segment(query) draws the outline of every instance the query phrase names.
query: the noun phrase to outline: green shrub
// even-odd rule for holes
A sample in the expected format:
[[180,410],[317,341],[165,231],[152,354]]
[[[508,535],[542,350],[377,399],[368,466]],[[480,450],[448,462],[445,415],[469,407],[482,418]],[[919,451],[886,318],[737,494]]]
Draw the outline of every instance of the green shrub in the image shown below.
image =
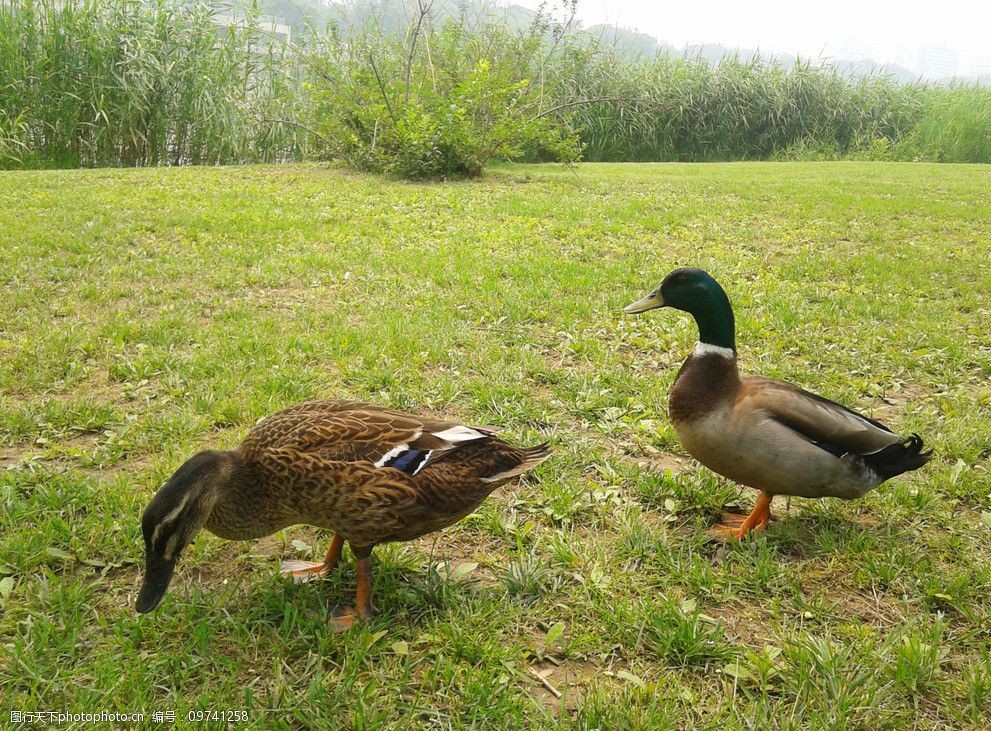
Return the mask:
[[449,20],[436,27],[425,17],[412,25],[404,38],[370,29],[356,36],[329,35],[310,58],[313,72],[314,126],[322,141],[321,153],[358,168],[415,179],[476,177],[491,159],[513,160],[527,154],[568,162],[578,159],[580,151],[577,137],[563,117],[553,112],[547,79],[540,79],[540,69],[546,54],[543,19],[521,34],[491,23],[472,27],[464,20]]

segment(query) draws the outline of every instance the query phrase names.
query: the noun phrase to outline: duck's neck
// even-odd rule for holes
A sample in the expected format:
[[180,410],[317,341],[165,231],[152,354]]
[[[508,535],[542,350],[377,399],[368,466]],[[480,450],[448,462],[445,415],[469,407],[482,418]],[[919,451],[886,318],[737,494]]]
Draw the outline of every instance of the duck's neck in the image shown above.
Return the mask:
[[293,523],[284,500],[278,499],[285,494],[280,491],[274,491],[274,498],[266,486],[266,482],[248,459],[237,450],[224,453],[227,458],[227,468],[215,483],[217,498],[205,526],[209,531],[222,538],[233,540],[253,539],[268,535]]
[[691,302],[688,306],[678,307],[693,315],[699,330],[699,341],[692,353],[685,361],[676,378],[669,396],[669,412],[672,420],[676,425],[686,423],[706,416],[723,404],[737,392],[740,382],[736,359],[734,315],[728,299],[723,289],[713,282],[714,286],[707,289],[702,296]]
[[705,302],[700,302],[698,306],[688,310],[695,320],[699,331],[699,343],[695,350],[695,355],[717,354],[734,359],[736,355],[735,338],[735,324],[733,311],[728,298],[720,287],[718,290],[710,292]]

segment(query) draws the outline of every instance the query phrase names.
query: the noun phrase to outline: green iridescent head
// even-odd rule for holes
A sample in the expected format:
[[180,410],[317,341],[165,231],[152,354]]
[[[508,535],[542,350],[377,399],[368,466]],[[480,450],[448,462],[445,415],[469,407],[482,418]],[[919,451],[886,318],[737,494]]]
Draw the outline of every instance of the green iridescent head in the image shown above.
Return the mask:
[[679,268],[668,274],[660,285],[644,298],[624,308],[624,312],[634,314],[662,307],[670,307],[687,312],[693,316],[699,329],[699,340],[704,343],[735,350],[735,320],[730,302],[724,290],[714,278],[703,270],[695,268]]

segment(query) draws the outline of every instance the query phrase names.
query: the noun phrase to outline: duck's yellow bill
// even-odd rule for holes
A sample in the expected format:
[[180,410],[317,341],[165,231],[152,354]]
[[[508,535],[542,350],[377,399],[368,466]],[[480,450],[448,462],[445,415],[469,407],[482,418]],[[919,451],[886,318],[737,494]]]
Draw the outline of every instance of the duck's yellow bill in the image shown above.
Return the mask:
[[661,297],[654,293],[652,293],[647,296],[625,307],[623,311],[628,314],[634,314],[665,306]]

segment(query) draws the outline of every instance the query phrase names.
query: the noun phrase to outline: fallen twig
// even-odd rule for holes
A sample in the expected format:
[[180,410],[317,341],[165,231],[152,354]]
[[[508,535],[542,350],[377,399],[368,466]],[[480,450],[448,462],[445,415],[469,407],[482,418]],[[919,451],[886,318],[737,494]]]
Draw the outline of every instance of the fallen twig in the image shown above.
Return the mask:
[[528,672],[534,677],[550,692],[558,699],[562,698],[562,693],[544,677],[532,668],[528,668]]

